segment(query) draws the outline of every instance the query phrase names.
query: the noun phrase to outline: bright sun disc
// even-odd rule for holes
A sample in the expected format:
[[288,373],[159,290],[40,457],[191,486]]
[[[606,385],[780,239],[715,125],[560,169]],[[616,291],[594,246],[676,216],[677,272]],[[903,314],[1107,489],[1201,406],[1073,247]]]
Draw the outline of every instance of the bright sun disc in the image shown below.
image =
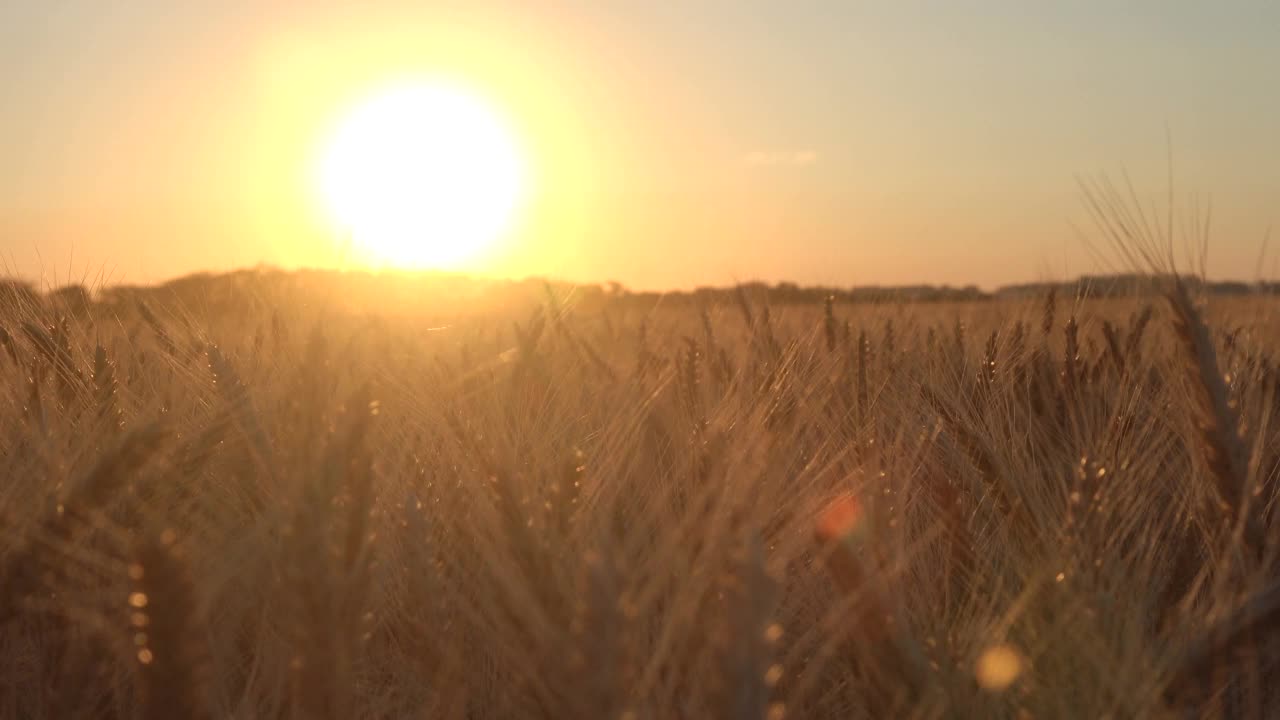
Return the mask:
[[407,267],[453,267],[477,255],[506,231],[521,199],[524,167],[517,144],[498,114],[479,98],[449,85],[423,83],[398,86],[363,101],[339,121],[322,150],[317,175],[320,198],[339,229],[374,260]]

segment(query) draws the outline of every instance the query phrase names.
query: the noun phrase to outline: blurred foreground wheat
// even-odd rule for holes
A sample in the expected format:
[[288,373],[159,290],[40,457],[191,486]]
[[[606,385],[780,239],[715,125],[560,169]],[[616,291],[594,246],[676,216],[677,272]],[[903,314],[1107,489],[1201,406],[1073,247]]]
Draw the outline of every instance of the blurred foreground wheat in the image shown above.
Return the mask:
[[943,305],[769,306],[745,291],[730,305],[643,310],[617,303],[583,311],[554,293],[503,313],[361,316],[274,300],[270,314],[201,312],[197,302],[62,309],[33,300],[4,307],[1,358],[0,717],[451,717],[666,718],[1266,716],[1276,706],[1280,613],[1274,505],[1280,480],[1280,308],[1272,296],[1209,303],[1166,277],[1146,297],[1100,302],[1049,295],[1034,301]]

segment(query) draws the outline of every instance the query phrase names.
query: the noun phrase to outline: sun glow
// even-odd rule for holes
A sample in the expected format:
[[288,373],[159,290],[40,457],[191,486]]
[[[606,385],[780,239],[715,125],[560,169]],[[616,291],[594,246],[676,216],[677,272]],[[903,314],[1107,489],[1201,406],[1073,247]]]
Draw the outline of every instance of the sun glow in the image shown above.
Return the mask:
[[509,229],[525,193],[525,163],[517,141],[498,112],[478,96],[451,84],[421,82],[394,86],[364,99],[339,120],[321,147],[316,177],[320,200],[338,231],[351,240],[356,251],[371,261],[403,267],[455,268],[477,257]]

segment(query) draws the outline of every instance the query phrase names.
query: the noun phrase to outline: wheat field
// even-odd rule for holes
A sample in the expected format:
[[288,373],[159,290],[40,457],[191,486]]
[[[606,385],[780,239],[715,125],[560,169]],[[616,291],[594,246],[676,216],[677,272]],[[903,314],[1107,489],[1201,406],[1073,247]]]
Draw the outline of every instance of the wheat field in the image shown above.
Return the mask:
[[1273,507],[1280,478],[1280,304],[1274,296],[1204,297],[1166,278],[1135,298],[1098,300],[1060,295],[987,303],[774,305],[743,290],[733,302],[701,306],[582,301],[572,290],[554,289],[483,311],[359,312],[272,295],[266,305],[215,306],[190,297],[128,302],[9,296],[0,321],[0,512],[0,717],[382,718],[1265,717],[1274,706],[1280,608]]

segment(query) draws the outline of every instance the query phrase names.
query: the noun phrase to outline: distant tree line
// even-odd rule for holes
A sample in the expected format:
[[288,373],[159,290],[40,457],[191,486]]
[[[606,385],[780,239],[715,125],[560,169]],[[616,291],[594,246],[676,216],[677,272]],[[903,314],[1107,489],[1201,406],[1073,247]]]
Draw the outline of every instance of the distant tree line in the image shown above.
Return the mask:
[[[618,282],[582,285],[537,279],[513,280],[480,279],[447,273],[253,269],[217,274],[204,273],[189,275],[155,286],[113,286],[92,291],[81,285],[68,285],[42,294],[29,282],[0,278],[0,314],[18,309],[74,315],[88,311],[91,307],[124,308],[150,302],[173,302],[210,311],[241,309],[268,309],[282,301],[329,307],[336,305],[381,311],[438,307],[442,313],[455,313],[460,306],[482,311],[527,304],[531,297],[545,298],[548,293],[581,306],[609,303],[652,305],[656,303],[710,305],[733,303],[744,294],[753,301],[778,305],[823,303],[829,298],[838,303],[971,302],[1043,296],[1052,288],[1062,295],[1101,298],[1134,296],[1150,292],[1154,278],[1135,275],[1084,276],[1072,282],[1044,282],[1007,285],[987,292],[974,285],[959,287],[926,285],[831,287],[754,281],[727,287],[699,287],[690,291],[631,291]],[[1280,294],[1279,282],[1203,281],[1195,277],[1183,279],[1193,291],[1221,295]]]

